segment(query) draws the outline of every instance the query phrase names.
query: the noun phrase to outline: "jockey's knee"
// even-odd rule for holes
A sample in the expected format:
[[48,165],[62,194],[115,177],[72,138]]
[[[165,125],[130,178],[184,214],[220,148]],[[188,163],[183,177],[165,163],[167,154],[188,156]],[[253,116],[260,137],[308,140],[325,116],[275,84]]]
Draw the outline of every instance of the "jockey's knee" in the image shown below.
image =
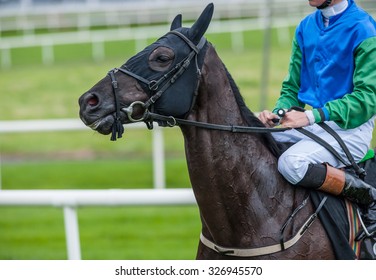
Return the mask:
[[309,164],[309,162],[302,157],[298,155],[284,154],[282,154],[279,159],[278,162],[278,169],[280,173],[284,176],[284,178],[292,184],[295,185],[301,181],[304,177],[307,171]]

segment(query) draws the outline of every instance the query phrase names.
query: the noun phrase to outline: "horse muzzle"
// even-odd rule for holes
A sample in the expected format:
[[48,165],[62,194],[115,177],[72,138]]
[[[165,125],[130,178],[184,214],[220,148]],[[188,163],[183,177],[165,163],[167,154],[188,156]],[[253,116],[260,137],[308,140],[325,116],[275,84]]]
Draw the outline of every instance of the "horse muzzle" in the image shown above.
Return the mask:
[[107,134],[111,133],[111,127],[113,122],[115,118],[114,114],[115,110],[113,104],[109,103],[107,104],[102,100],[101,95],[92,92],[88,92],[79,97],[79,107],[80,105],[79,115],[84,124],[94,130],[98,131],[99,133],[107,135]]

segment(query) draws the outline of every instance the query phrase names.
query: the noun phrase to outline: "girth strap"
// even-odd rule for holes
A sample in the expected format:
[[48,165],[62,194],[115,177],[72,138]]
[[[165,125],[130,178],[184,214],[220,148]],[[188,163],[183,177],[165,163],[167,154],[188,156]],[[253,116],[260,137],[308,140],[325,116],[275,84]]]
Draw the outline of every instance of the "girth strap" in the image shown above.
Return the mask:
[[321,210],[327,199],[325,196],[313,214],[312,214],[293,237],[287,241],[280,244],[278,244],[256,248],[244,249],[236,248],[232,248],[220,246],[211,241],[207,238],[201,233],[200,236],[200,241],[207,247],[213,250],[218,253],[228,256],[241,257],[252,257],[266,255],[276,253],[287,249],[291,247],[299,241],[299,240],[316,219],[320,210]]

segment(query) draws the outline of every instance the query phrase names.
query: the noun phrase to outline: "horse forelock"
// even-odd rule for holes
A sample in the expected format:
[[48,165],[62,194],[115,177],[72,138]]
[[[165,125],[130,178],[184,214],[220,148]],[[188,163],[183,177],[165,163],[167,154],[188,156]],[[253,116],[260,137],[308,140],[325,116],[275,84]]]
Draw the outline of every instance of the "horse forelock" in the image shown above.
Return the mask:
[[[241,94],[240,91],[231,75],[225,66],[226,72],[228,78],[236,100],[243,118],[246,122],[248,126],[259,127],[266,127],[251,110],[246,106],[244,99]],[[270,133],[262,133],[258,135],[264,141],[261,141],[272,153],[274,156],[279,157],[280,153],[280,149],[277,143]]]

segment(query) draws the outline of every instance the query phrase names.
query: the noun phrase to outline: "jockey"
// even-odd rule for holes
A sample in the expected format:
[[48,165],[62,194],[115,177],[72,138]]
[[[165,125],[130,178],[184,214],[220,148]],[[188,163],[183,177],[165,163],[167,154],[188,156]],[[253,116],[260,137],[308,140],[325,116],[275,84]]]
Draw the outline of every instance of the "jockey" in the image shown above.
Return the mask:
[[[346,155],[337,141],[320,127],[317,123],[324,122],[337,132],[352,154],[356,162],[361,161],[369,149],[376,115],[376,23],[372,17],[363,10],[352,0],[308,0],[310,5],[318,9],[303,19],[297,27],[293,42],[288,74],[282,84],[281,94],[272,113],[267,110],[260,113],[259,118],[268,128],[276,125],[272,120],[279,117],[275,113],[282,108],[286,110],[294,106],[303,107],[310,105],[306,111],[290,110],[279,120],[282,127],[295,128],[302,127],[325,140],[346,160]],[[295,143],[281,155],[278,161],[278,170],[290,183],[304,187],[317,189],[336,195],[341,195],[362,206],[367,227],[376,223],[376,190],[359,178],[340,170],[344,165],[324,147],[294,129],[273,134],[277,141]]]

